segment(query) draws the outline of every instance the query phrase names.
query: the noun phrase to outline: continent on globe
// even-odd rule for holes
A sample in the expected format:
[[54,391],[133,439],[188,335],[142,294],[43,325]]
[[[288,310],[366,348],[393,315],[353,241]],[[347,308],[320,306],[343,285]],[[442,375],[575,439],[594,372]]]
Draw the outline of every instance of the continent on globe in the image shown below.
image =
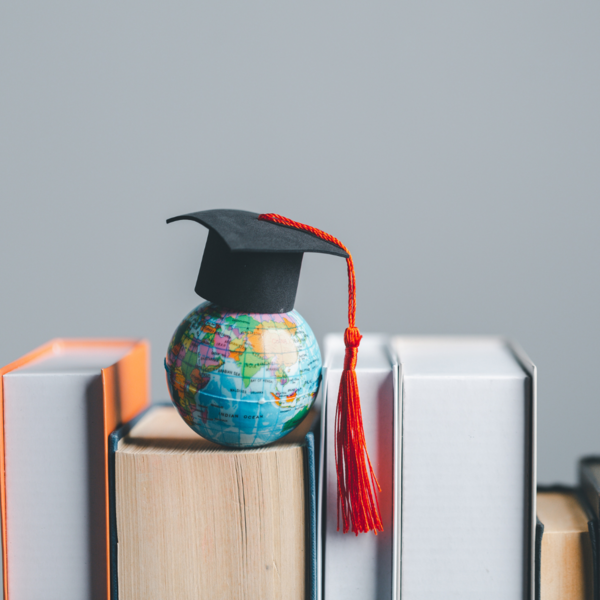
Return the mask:
[[165,363],[170,394],[181,416],[191,428],[204,437],[219,444],[238,447],[258,447],[275,441],[296,427],[308,413],[314,402],[320,382],[322,362],[319,347],[310,327],[297,311],[267,314],[233,312],[206,301],[189,313],[176,330],[169,345]]

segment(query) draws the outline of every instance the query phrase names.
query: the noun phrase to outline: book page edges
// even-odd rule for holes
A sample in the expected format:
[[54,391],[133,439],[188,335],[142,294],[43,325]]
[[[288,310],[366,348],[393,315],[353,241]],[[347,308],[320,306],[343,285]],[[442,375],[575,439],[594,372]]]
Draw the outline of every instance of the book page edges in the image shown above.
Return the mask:
[[[311,423],[302,439],[291,443],[290,447],[303,447],[306,493],[306,527],[307,531],[306,550],[306,596],[308,600],[318,600],[318,557],[317,534],[317,494],[320,490],[317,484],[317,479],[319,466],[317,462],[321,442],[321,414],[313,415]],[[172,402],[166,402],[152,403],[130,421],[124,423],[109,435],[108,450],[108,457],[110,465],[110,529],[109,533],[110,545],[110,572],[111,600],[118,600],[119,595],[118,578],[118,539],[117,532],[115,462],[120,443],[144,417],[156,409],[168,407],[173,408]]]

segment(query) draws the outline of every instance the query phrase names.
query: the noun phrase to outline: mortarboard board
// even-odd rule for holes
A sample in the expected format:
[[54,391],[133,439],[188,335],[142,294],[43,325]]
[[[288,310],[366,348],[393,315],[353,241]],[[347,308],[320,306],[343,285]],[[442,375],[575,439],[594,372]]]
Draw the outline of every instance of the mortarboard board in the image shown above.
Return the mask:
[[303,254],[309,252],[328,254],[348,258],[348,253],[334,243],[324,240],[309,232],[278,225],[272,222],[259,219],[260,214],[241,210],[217,209],[187,214],[168,219],[167,223],[182,220],[192,220],[208,228],[209,232],[195,289],[198,295],[214,303],[232,310],[248,313],[283,313],[293,310],[298,284]]
[[355,369],[361,336],[355,324],[356,300],[354,267],[352,257],[346,247],[334,237],[313,227],[296,222],[276,214],[261,214],[238,210],[218,209],[191,213],[168,219],[167,223],[179,220],[192,220],[207,227],[209,232],[195,291],[204,298],[223,307],[241,312],[279,313],[292,311],[294,305],[303,254],[309,251],[339,256],[346,259],[349,283],[348,326],[344,335],[346,351],[337,404],[335,428],[336,465],[338,484],[338,517],[341,512],[344,534],[351,528],[354,533],[383,531],[376,489],[380,489],[368,456],[362,421],[359,393]]

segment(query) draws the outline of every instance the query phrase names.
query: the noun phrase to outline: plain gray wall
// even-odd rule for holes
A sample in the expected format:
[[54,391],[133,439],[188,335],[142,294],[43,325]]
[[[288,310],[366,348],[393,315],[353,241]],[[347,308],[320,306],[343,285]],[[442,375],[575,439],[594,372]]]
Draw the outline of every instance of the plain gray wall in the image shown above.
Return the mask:
[[[2,261],[0,328],[0,363],[6,363],[55,336],[146,336],[153,345],[153,397],[167,397],[162,361],[171,334],[184,315],[200,302],[193,290],[206,235],[195,223],[164,224],[167,217],[205,208],[226,207],[278,212],[337,235],[354,253],[358,284],[358,324],[363,332],[505,334],[518,339],[539,367],[539,480],[574,482],[576,458],[583,453],[600,453],[598,371],[600,328],[599,236],[600,148],[600,6],[599,2],[465,1],[412,2],[342,1],[50,2],[4,2],[0,14],[0,245]],[[307,255],[296,305],[318,335],[344,329],[346,313],[345,262],[334,257]]]

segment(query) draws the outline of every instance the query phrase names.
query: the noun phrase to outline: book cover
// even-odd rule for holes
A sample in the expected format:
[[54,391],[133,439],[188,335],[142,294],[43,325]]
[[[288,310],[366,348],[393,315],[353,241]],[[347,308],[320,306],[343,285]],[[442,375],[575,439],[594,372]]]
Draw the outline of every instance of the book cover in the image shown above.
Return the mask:
[[[17,582],[24,577],[25,584],[38,578],[37,585],[46,587],[45,597],[54,597],[47,581],[35,570],[27,577],[32,548],[52,546],[52,540],[25,539],[23,528],[31,533],[26,514],[50,520],[52,531],[60,529],[66,534],[55,540],[57,553],[81,561],[88,553],[95,558],[89,574],[77,572],[78,586],[73,585],[74,593],[80,596],[83,589],[90,598],[109,598],[108,436],[122,421],[130,419],[149,403],[149,347],[146,341],[116,339],[56,339],[1,369],[2,383],[0,390],[0,436],[3,450],[0,454],[0,501],[1,505],[4,597],[10,599],[12,568]],[[23,469],[23,461],[49,463],[39,482],[32,468]],[[43,484],[50,493],[44,496],[42,516],[32,503],[39,502],[37,489]],[[53,511],[64,512],[66,503],[77,507],[73,519],[63,515],[56,521]],[[28,439],[35,427],[42,428],[43,434],[23,448],[20,438]],[[69,579],[69,563],[65,563],[55,576]],[[60,482],[77,479],[77,493]],[[9,498],[13,492],[19,496],[18,505],[11,505]],[[90,532],[83,531],[91,518],[94,523]],[[11,542],[11,527],[20,532]],[[62,473],[57,483],[52,481],[53,473]],[[47,422],[41,423],[35,421],[41,414]],[[57,420],[57,431],[53,430],[52,420]],[[69,546],[65,539],[69,537],[75,541]],[[40,535],[50,535],[41,528]],[[36,456],[43,457],[44,461],[36,461]]]
[[350,531],[344,534],[338,526],[338,494],[334,439],[336,406],[343,367],[345,348],[342,335],[331,334],[325,338],[325,351],[323,392],[323,440],[321,450],[320,498],[319,503],[320,566],[318,588],[320,597],[329,600],[389,600],[396,597],[399,582],[400,526],[401,421],[402,415],[399,387],[399,367],[390,351],[388,336],[371,334],[364,335],[359,348],[356,372],[359,389],[363,424],[370,459],[381,489],[378,495],[383,531],[376,535],[372,532],[355,535]]
[[595,548],[594,571],[594,588],[596,596],[596,600],[600,599],[600,456],[593,455],[581,458],[578,466],[579,484],[581,492],[590,508],[592,519],[592,528],[590,532],[594,531]]
[[433,597],[472,599],[533,598],[536,469],[536,371],[532,363],[519,348],[499,337],[402,336],[392,340],[402,371],[402,527],[400,593],[403,600],[427,600]]

